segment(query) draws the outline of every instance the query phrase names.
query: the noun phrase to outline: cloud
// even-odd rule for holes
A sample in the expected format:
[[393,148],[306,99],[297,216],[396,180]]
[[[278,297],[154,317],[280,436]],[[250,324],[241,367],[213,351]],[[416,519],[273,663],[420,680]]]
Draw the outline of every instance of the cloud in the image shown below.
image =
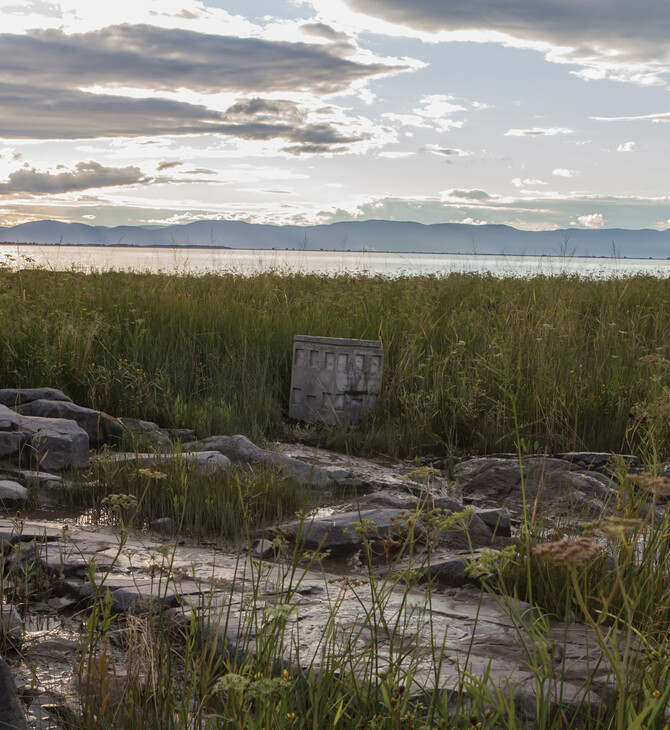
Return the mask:
[[409,151],[382,151],[378,153],[378,157],[392,159],[402,159],[410,157],[416,153]]
[[604,225],[604,219],[602,213],[595,213],[579,216],[577,219],[578,223],[584,227],[593,229],[602,228]]
[[305,23],[299,27],[303,32],[309,35],[322,38],[331,41],[348,41],[348,37],[346,33],[337,31],[329,25],[325,23]]
[[[345,0],[347,5],[355,11],[379,19],[422,37],[442,37],[451,35],[462,40],[485,40],[543,50],[549,60],[583,65],[583,78],[607,78],[644,84],[661,82],[661,76],[669,72],[670,54],[667,42],[667,0],[610,0],[605,4],[591,0],[543,0],[508,0],[504,2],[463,2],[459,0],[415,0],[409,3],[404,0]],[[320,6],[326,2],[311,1],[313,5]]]
[[143,174],[138,167],[130,166],[122,168],[106,167],[95,161],[77,163],[72,170],[66,170],[62,172],[43,172],[31,167],[23,167],[10,174],[7,181],[0,184],[0,195],[7,195],[19,193],[32,195],[59,194],[95,188],[112,187],[150,183],[152,178]]
[[443,196],[447,198],[454,198],[475,201],[488,201],[493,199],[493,196],[482,190],[476,189],[470,190],[451,189],[453,190],[444,191]]
[[[344,92],[372,77],[409,69],[408,65],[352,61],[340,55],[334,44],[308,44],[222,36],[141,25],[116,25],[85,33],[66,34],[61,30],[37,30],[25,35],[0,34],[0,137],[7,139],[85,139],[108,137],[214,134],[261,142],[280,140],[276,150],[289,154],[346,152],[355,144],[371,140],[376,134],[372,124],[361,118],[347,118],[346,110],[333,107],[323,113],[319,96]],[[223,93],[242,96],[225,110],[209,107],[208,95],[214,95],[220,104]],[[302,101],[261,98],[254,91],[267,95],[285,91]]]
[[[398,196],[365,197],[321,213],[320,222],[327,223],[343,220],[390,219],[416,221],[424,223],[461,222],[468,218],[486,221],[491,224],[505,224],[528,230],[550,230],[578,225],[583,227],[640,228],[649,227],[649,220],[660,221],[658,227],[667,228],[670,217],[670,197],[608,196],[574,193],[549,197],[524,190],[523,195],[503,196],[489,191],[488,198],[460,197],[442,193],[440,197]],[[640,221],[638,226],[631,222]]]
[[578,172],[573,170],[562,168],[557,168],[552,171],[552,175],[565,178],[570,178],[574,177],[579,174]]
[[670,123],[670,112],[666,112],[664,113],[656,113],[645,115],[628,116],[608,117],[592,116],[594,117],[588,117],[593,120],[600,121],[614,122],[619,121],[650,121],[654,123]]
[[237,103],[224,112],[213,111],[203,106],[161,99],[137,99],[119,96],[91,94],[74,90],[21,88],[0,83],[0,95],[3,99],[0,109],[0,137],[18,139],[89,139],[103,137],[119,137],[205,134],[229,136],[252,141],[282,140],[288,144],[280,149],[290,154],[345,152],[357,143],[370,140],[373,132],[358,120],[351,120],[347,127],[342,120],[310,120],[310,114],[292,102],[269,102],[248,100]]
[[[462,105],[456,98],[450,95],[435,94],[431,95],[425,95],[421,98],[418,106],[414,107],[410,113],[387,112],[381,116],[391,122],[396,122],[403,126],[431,129],[441,132],[448,131],[455,128],[462,128],[464,123],[462,120],[453,120],[451,115],[467,111],[467,107]],[[470,104],[470,107],[478,110],[483,109],[481,105]]]
[[61,87],[64,79],[72,86],[108,85],[166,91],[182,88],[208,94],[219,93],[224,90],[248,93],[255,91],[279,91],[333,93],[344,91],[355,81],[407,69],[406,65],[362,64],[342,57],[323,44],[294,43],[204,34],[182,29],[169,29],[146,25],[116,25],[85,33],[66,34],[59,30],[36,30],[26,35],[0,34],[0,77],[43,86],[54,84]]
[[619,144],[616,148],[618,152],[631,152],[635,150],[637,145],[634,141],[630,141],[623,143]]
[[511,129],[506,132],[504,136],[529,136],[533,137],[540,136],[550,136],[565,135],[574,133],[574,130],[567,128],[557,127],[547,128],[533,127],[535,128],[517,129]]
[[434,144],[426,144],[421,150],[433,154],[446,157],[470,157],[471,153],[458,148],[447,148]]
[[543,185],[547,185],[548,183],[544,181],[535,179],[525,178],[514,178],[511,182],[515,187],[520,188],[531,186]]
[[180,166],[184,164],[182,161],[162,161],[157,166],[157,171],[162,171]]

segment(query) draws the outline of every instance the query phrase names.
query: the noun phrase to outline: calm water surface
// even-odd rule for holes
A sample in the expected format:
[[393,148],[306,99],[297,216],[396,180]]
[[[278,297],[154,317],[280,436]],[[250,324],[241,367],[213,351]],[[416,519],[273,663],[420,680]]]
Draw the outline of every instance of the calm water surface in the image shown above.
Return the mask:
[[502,276],[519,276],[573,274],[594,278],[643,274],[664,277],[670,276],[670,260],[541,256],[359,252],[295,251],[94,246],[33,246],[15,245],[0,245],[0,264],[16,268],[36,267],[57,270],[99,271],[110,270],[198,274],[227,272],[248,275],[265,271],[339,274],[344,273],[392,276],[434,274],[440,275],[455,272],[486,272]]

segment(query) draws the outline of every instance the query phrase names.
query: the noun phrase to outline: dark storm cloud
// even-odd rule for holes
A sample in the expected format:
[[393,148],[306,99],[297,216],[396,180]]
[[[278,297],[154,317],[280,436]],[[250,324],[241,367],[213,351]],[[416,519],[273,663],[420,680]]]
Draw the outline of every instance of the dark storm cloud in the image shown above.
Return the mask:
[[353,81],[389,72],[394,69],[380,64],[360,64],[338,56],[329,46],[210,35],[179,29],[166,29],[145,25],[117,25],[86,33],[68,35],[59,30],[36,30],[27,35],[0,34],[0,80],[43,86],[118,85],[162,91],[184,88],[204,93],[235,91],[247,93],[258,91],[308,91],[330,93],[346,90]]
[[58,194],[94,188],[122,186],[140,183],[149,183],[153,179],[143,174],[138,167],[130,166],[122,168],[116,168],[106,167],[95,161],[77,163],[73,170],[65,170],[61,172],[41,172],[33,168],[25,167],[11,173],[6,183],[0,183],[0,195],[6,195],[19,193],[31,195],[52,194]]
[[608,49],[621,53],[620,60],[635,61],[660,61],[668,59],[668,36],[670,32],[670,14],[666,0],[542,0],[487,0],[415,0],[409,3],[404,0],[345,0],[351,7],[361,12],[427,32],[481,29],[498,31],[523,40],[542,41],[575,49],[574,56],[584,59]]

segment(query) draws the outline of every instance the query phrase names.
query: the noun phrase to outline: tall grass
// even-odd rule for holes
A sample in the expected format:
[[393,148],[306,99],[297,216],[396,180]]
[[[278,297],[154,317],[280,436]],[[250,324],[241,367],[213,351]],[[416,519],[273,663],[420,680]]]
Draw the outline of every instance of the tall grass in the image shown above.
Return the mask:
[[[289,394],[292,344],[294,334],[380,339],[385,351],[384,393],[378,409],[356,433],[331,429],[320,434],[322,444],[336,443],[361,452],[381,451],[400,455],[438,449],[474,452],[513,450],[518,436],[529,448],[552,452],[585,448],[612,451],[631,448],[626,436],[639,437],[630,409],[656,403],[670,385],[670,282],[646,276],[594,281],[567,276],[502,279],[480,274],[397,278],[265,273],[247,277],[226,274],[201,276],[107,272],[84,275],[33,270],[16,273],[0,270],[0,383],[7,387],[48,385],[61,388],[77,402],[117,415],[155,420],[164,426],[196,428],[199,434],[242,432],[259,441],[287,433],[284,420]],[[662,459],[669,453],[666,431],[659,440]]]

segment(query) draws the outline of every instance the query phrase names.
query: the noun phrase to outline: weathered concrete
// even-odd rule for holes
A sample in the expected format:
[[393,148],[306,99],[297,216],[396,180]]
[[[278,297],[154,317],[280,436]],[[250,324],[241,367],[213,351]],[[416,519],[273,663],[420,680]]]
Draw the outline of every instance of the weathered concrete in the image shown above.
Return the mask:
[[383,350],[379,341],[296,335],[294,339],[293,360],[289,417],[308,422],[321,422],[332,425],[353,425],[374,408],[381,389],[383,365]]

